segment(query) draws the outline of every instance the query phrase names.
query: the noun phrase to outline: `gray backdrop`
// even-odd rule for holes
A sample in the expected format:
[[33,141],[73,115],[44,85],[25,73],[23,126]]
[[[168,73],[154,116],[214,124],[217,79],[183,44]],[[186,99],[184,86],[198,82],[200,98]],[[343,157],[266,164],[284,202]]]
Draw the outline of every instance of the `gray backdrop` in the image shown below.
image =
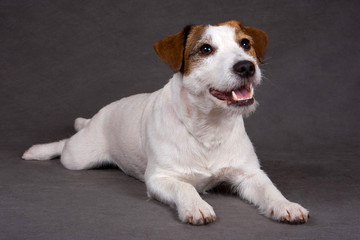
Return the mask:
[[[237,239],[353,239],[360,234],[358,229],[360,208],[359,172],[360,108],[359,53],[360,1],[237,1],[233,0],[181,1],[92,1],[28,1],[0,0],[0,225],[0,239]],[[25,162],[20,158],[24,150],[34,143],[53,141],[71,136],[73,120],[79,116],[90,117],[103,106],[122,97],[141,92],[151,92],[163,86],[171,76],[171,71],[155,54],[151,45],[165,36],[175,33],[190,23],[198,24],[217,23],[232,19],[240,20],[246,25],[259,27],[268,33],[270,40],[265,63],[262,68],[266,78],[256,92],[256,98],[261,103],[256,113],[246,120],[247,131],[255,146],[263,167],[283,193],[291,200],[301,203],[311,211],[311,219],[306,225],[294,226],[276,223],[259,215],[254,207],[230,195],[214,193],[203,196],[215,209],[218,219],[214,224],[198,227],[181,224],[177,219],[175,211],[153,200],[147,201],[145,185],[114,168],[74,172],[64,169],[58,160],[43,162]]]

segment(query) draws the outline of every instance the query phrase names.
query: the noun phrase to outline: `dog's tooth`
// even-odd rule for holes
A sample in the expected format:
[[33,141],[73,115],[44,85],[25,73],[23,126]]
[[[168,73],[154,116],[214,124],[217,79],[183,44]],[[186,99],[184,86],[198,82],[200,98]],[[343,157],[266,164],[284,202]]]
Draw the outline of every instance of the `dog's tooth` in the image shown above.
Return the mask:
[[235,92],[233,90],[232,92],[232,96],[235,101],[238,101],[239,100]]
[[254,90],[252,86],[250,88],[250,98],[254,97],[253,96]]

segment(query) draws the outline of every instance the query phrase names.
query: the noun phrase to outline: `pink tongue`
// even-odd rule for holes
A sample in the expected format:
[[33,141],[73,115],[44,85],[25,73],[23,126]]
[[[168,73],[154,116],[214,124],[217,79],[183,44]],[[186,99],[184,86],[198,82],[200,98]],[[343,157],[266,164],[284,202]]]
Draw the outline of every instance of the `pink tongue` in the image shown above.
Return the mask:
[[234,91],[236,95],[239,99],[249,98],[250,96],[250,91],[248,90],[244,87],[241,88]]

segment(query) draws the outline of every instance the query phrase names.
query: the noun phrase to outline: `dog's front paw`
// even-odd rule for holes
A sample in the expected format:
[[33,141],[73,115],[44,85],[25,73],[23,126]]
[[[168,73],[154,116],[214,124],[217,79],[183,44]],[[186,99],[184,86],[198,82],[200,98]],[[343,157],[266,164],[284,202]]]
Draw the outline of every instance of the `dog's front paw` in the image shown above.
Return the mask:
[[288,201],[278,201],[280,202],[276,202],[269,207],[265,212],[266,216],[278,221],[293,224],[301,224],[307,222],[307,221],[309,217],[309,211],[301,206],[299,204]]
[[185,204],[182,206],[178,208],[179,216],[179,217],[182,222],[197,225],[206,224],[215,221],[216,217],[215,213],[212,207],[207,203],[203,200],[199,201],[193,202],[190,204]]

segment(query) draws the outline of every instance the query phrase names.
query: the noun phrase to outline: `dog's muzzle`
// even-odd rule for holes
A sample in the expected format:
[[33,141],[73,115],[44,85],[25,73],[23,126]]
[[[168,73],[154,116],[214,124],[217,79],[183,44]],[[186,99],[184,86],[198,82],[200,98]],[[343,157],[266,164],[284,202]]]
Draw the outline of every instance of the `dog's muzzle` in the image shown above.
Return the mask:
[[254,92],[253,87],[251,81],[248,79],[255,74],[255,65],[250,61],[241,61],[236,63],[233,67],[233,72],[241,78],[239,80],[244,83],[239,87],[230,91],[225,92],[210,88],[210,94],[220,100],[226,101],[228,105],[232,105],[243,106],[250,105],[254,103],[254,96],[253,98]]

